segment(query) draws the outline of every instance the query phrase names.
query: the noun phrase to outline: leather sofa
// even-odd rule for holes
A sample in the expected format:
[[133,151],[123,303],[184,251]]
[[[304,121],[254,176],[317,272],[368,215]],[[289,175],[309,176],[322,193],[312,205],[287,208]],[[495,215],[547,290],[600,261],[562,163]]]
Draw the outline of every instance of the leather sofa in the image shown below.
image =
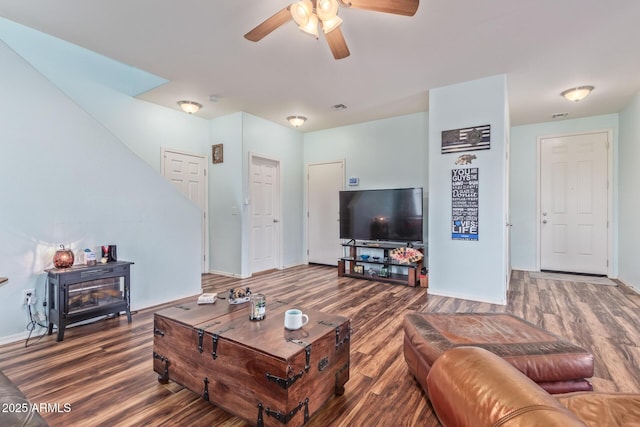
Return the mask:
[[0,426],[25,427],[44,427],[48,425],[38,412],[34,411],[31,404],[20,390],[0,371]]
[[434,410],[444,427],[480,427],[484,426],[521,427],[543,426],[547,427],[596,426],[640,426],[640,394],[581,392],[551,395],[504,359],[482,348],[462,346],[448,350],[435,361],[426,379],[427,391]]

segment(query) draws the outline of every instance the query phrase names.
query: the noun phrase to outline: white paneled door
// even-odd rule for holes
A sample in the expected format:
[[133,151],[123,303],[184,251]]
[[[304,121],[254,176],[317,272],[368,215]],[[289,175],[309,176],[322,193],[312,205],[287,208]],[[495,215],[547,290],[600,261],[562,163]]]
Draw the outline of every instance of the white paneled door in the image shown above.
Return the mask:
[[250,175],[251,197],[250,209],[251,215],[250,270],[253,273],[279,268],[280,234],[280,163],[274,160],[251,155],[250,160]]
[[608,199],[608,132],[598,132],[594,133],[544,138],[540,138],[540,266],[542,270],[549,270],[595,274],[608,274]]
[[307,228],[308,262],[337,266],[337,261],[341,254],[341,249],[339,235],[339,191],[344,189],[344,162],[335,162],[331,163],[313,164],[308,166],[307,209],[308,224]]
[[207,157],[162,148],[161,153],[162,160],[161,169],[162,175],[178,188],[183,195],[184,195],[201,210],[202,252],[201,260],[202,272],[206,274],[209,270],[208,265],[208,222],[207,224],[208,198],[206,169]]

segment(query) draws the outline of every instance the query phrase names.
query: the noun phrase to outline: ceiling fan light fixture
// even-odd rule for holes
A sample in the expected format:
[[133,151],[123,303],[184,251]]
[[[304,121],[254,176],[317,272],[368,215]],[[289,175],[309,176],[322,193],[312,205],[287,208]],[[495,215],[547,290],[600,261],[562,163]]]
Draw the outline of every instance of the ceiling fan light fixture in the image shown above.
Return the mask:
[[336,0],[318,0],[316,4],[316,12],[320,20],[325,21],[329,20],[336,16],[339,8],[338,1]]
[[290,8],[290,12],[292,17],[298,26],[303,27],[307,25],[313,13],[313,6],[310,0],[302,0],[295,3],[291,4]]
[[568,89],[562,92],[561,95],[568,100],[573,102],[577,102],[585,98],[594,88],[594,86],[582,86],[574,88]]
[[302,31],[308,34],[314,36],[317,40],[318,36],[318,18],[315,14],[311,14],[308,21],[306,25],[298,27],[302,30]]
[[288,116],[287,119],[291,125],[297,128],[303,125],[307,119],[307,118],[303,116],[299,116],[295,115],[297,116]]
[[177,102],[177,104],[181,107],[183,111],[189,114],[192,114],[197,112],[203,107],[202,104],[192,101],[182,100]]
[[327,20],[323,20],[322,23],[323,32],[326,34],[334,30],[339,27],[342,23],[343,22],[341,18],[340,17],[336,15],[331,19]]

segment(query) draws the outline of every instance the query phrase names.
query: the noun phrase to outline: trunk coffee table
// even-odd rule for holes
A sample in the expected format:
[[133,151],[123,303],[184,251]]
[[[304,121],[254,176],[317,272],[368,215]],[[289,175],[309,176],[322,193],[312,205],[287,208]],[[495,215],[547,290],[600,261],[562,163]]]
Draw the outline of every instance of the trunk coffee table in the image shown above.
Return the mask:
[[266,319],[259,321],[249,321],[249,304],[232,305],[221,299],[213,304],[199,305],[195,302],[160,310],[154,315],[154,336],[153,365],[161,384],[171,380],[200,395],[206,400],[257,426],[302,426],[328,400],[335,394],[341,395],[349,377],[350,319],[318,311],[302,309],[309,317],[309,322],[296,332],[284,329],[284,312],[291,307],[286,302],[268,302]]

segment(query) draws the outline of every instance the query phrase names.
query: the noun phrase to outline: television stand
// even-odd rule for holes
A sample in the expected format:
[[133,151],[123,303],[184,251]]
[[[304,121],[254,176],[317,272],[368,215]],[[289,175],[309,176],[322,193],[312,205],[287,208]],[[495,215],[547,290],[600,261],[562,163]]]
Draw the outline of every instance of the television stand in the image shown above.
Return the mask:
[[[338,276],[377,281],[416,287],[419,283],[419,275],[423,265],[423,259],[417,262],[401,263],[391,258],[389,253],[394,249],[407,246],[406,245],[374,242],[351,242],[341,244],[347,254],[338,260]],[[416,249],[423,253],[423,249],[417,248]]]

